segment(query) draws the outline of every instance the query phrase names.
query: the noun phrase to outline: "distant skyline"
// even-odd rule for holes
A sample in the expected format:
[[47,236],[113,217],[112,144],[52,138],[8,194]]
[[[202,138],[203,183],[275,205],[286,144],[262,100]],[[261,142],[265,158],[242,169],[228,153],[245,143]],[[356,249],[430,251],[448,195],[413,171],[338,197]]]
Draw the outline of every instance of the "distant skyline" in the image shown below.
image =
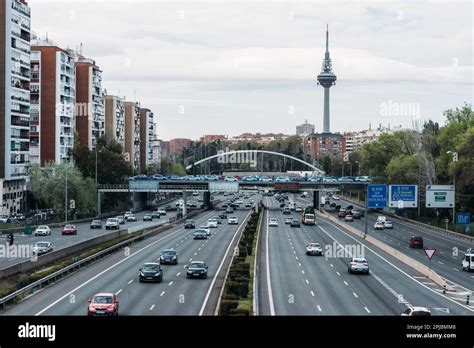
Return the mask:
[[421,123],[428,118],[444,124],[443,110],[472,103],[473,96],[472,1],[389,1],[244,1],[229,2],[184,0],[177,2],[138,0],[92,0],[84,1],[30,0],[33,32],[42,37],[47,33],[49,38],[64,47],[77,48],[83,42],[83,55],[94,59],[103,71],[103,85],[108,92],[139,101],[155,113],[160,138],[167,140],[174,138],[196,139],[205,134],[237,135],[247,132],[294,134],[296,125],[307,120],[316,126],[315,132],[321,132],[323,125],[323,91],[316,81],[324,55],[326,24],[329,24],[331,59],[339,80],[331,90],[331,131],[336,132],[367,129],[371,122],[373,129],[380,124],[411,128],[414,120]]

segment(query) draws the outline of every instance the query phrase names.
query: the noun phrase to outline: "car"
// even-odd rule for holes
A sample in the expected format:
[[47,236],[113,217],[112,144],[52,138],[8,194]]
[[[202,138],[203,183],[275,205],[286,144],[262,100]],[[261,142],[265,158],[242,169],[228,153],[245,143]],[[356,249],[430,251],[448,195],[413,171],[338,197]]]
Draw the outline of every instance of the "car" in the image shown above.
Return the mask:
[[185,221],[184,226],[185,229],[193,229],[195,228],[195,224],[194,220],[191,220],[189,219]]
[[299,206],[298,205],[295,209],[296,212],[302,212],[303,210],[303,208]]
[[222,222],[219,216],[215,216],[213,219],[217,221],[217,224],[222,224]]
[[163,271],[160,265],[160,263],[145,263],[139,270],[139,282],[161,282],[163,279]]
[[268,226],[271,227],[278,227],[278,220],[275,218],[271,218],[269,221],[269,222]]
[[137,220],[136,216],[134,215],[136,214],[129,214],[126,219],[129,222],[136,222]]
[[161,208],[157,210],[157,213],[161,215],[162,216],[168,215],[167,214],[167,213],[165,209]]
[[302,226],[300,224],[300,220],[295,218],[293,219],[292,220],[290,224],[290,227],[298,227]]
[[346,214],[346,211],[341,209],[342,210],[339,210],[338,214],[338,218],[345,218]]
[[143,221],[153,221],[153,216],[150,214],[145,214],[143,217]]
[[238,224],[238,218],[236,217],[229,217],[228,219],[228,223],[229,225],[234,224]]
[[383,230],[384,228],[384,224],[381,222],[375,222],[374,226],[374,230]]
[[174,249],[165,249],[160,256],[160,264],[174,264],[174,265],[178,264],[178,255]]
[[51,234],[51,230],[48,226],[44,225],[39,225],[35,230],[33,234],[35,236],[50,236]]
[[158,219],[162,216],[157,212],[155,211],[151,213],[152,220],[153,219]]
[[39,256],[53,251],[53,248],[51,243],[46,241],[40,241],[35,244],[32,249],[33,255]]
[[235,210],[231,207],[228,207],[226,211],[227,214],[232,214],[234,211]]
[[361,219],[362,215],[360,211],[354,210],[352,210],[352,215],[353,219]]
[[337,201],[341,200],[340,199],[338,196],[334,195],[332,197],[333,200]]
[[0,223],[8,223],[10,222],[10,218],[6,215],[0,215]]
[[391,221],[387,220],[384,223],[384,229],[393,229],[393,223]]
[[290,215],[291,213],[291,211],[289,207],[284,207],[283,210],[282,214],[283,213],[285,215]]
[[102,221],[98,219],[95,219],[91,221],[90,226],[91,229],[102,229]]
[[309,243],[306,247],[306,255],[311,256],[311,255],[322,256],[323,254],[323,250],[320,244],[318,243]]
[[401,315],[402,316],[430,316],[432,315],[430,311],[425,307],[420,307],[410,306],[406,308]]
[[119,224],[125,224],[126,220],[124,216],[119,216],[115,217],[118,219]]
[[335,211],[338,212],[341,210],[342,206],[338,204],[335,206]]
[[186,267],[187,271],[186,272],[186,277],[189,278],[207,278],[208,266],[202,261],[193,261],[187,266]]
[[409,247],[412,248],[423,248],[424,244],[423,239],[421,236],[412,236],[410,239],[409,243]]
[[207,234],[205,230],[199,229],[194,232],[193,237],[195,240],[202,239],[207,239]]
[[290,217],[288,218],[286,218],[285,221],[285,225],[287,225],[291,224],[292,220],[294,219]]
[[335,208],[336,207],[336,203],[331,203],[330,206],[331,208]]
[[222,205],[223,208],[228,208],[229,206],[229,202],[224,202]]
[[469,250],[465,255],[462,262],[462,270],[468,271],[474,271],[474,253],[472,253],[474,250],[470,249],[472,250],[467,249]]
[[361,217],[365,217],[365,212],[364,210],[360,210],[352,209],[352,214],[355,215],[356,215],[356,214],[360,216],[359,218]]
[[165,211],[170,211],[172,209],[171,205],[168,204],[164,206]]
[[211,229],[212,228],[208,227],[208,225],[203,225],[205,226],[202,226],[198,229],[204,231],[205,231],[205,232],[207,236],[211,236]]
[[218,224],[217,219],[211,219],[213,218],[209,219],[208,219],[207,223],[207,227],[212,228],[217,228],[218,226]]
[[218,216],[220,219],[227,219],[227,214],[224,210],[224,212],[220,212]]
[[385,223],[386,219],[386,217],[384,216],[378,216],[377,218],[377,222]]
[[66,224],[62,230],[61,234],[64,235],[77,235],[77,231],[78,233],[76,226],[72,225],[73,224],[68,224],[67,226]]
[[119,222],[118,218],[109,218],[106,220],[106,224],[105,226],[106,230],[111,229],[120,229]]
[[99,293],[95,295],[94,294],[93,298],[88,300],[89,306],[88,304],[87,315],[90,316],[118,316],[119,310],[119,302],[116,297],[115,293]]
[[352,215],[346,214],[344,218],[345,221],[348,222],[352,222],[354,220]]
[[248,201],[247,201],[245,205],[246,208],[251,208],[252,206],[252,202]]
[[134,215],[131,211],[127,211],[124,215],[124,219],[128,220],[128,217]]
[[369,273],[369,266],[368,262],[365,258],[353,257],[352,257],[350,262],[349,264],[348,271],[350,274],[355,273],[364,273],[368,275]]

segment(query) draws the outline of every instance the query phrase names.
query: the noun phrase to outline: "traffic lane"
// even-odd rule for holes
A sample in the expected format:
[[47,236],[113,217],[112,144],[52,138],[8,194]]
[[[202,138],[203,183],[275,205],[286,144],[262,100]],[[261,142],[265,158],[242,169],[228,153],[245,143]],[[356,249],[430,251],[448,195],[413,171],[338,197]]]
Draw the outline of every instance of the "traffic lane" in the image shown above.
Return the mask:
[[[437,244],[433,245],[429,244],[425,241],[425,247],[433,247],[437,248],[437,252],[434,257],[431,263],[431,267],[439,274],[447,279],[467,288],[472,288],[472,279],[468,272],[462,272],[460,267],[463,255],[461,252],[457,257],[453,255],[452,246],[441,245]],[[418,235],[417,231],[410,231],[409,229],[394,223],[394,229],[386,230],[374,230],[372,222],[375,222],[375,218],[371,219],[369,216],[369,234],[388,245],[400,251],[427,266],[430,266],[430,262],[423,250],[409,248],[409,238],[413,235]],[[353,226],[362,231],[365,229],[365,222],[356,220],[353,222],[345,222],[341,219],[342,222]]]
[[[61,235],[62,228],[55,228],[51,230],[51,236],[36,236],[32,235],[17,237],[15,239],[15,245],[22,245],[33,246],[36,242],[45,241],[51,242],[54,250],[58,250],[91,239],[117,231],[115,230],[106,230],[105,226],[101,229],[90,229],[89,224],[77,225],[78,231],[78,235]],[[122,229],[130,228],[132,232],[133,232],[150,227],[158,226],[168,221],[169,217],[176,216],[176,213],[167,214],[168,217],[162,217],[151,222],[146,222],[142,221],[142,217],[145,213],[140,214],[140,220],[137,216],[137,222],[128,222],[122,225],[120,225]],[[0,268],[4,268],[29,259],[28,257],[4,258],[0,258]]]
[[[248,211],[239,211],[236,215],[239,219],[239,225],[232,225],[222,224],[216,229],[212,229],[212,236],[207,240],[195,240],[191,238],[178,247],[179,254],[183,256],[184,260],[179,267],[169,266],[172,271],[158,291],[154,289],[153,284],[135,284],[136,289],[135,294],[125,300],[132,306],[124,308],[126,315],[141,315],[146,312],[152,315],[198,315],[206,300],[211,284],[214,288],[213,280],[235,234],[248,214]],[[185,266],[192,261],[204,261],[208,267],[208,279],[187,279]]]
[[[194,231],[190,230],[185,230],[184,235],[182,233],[168,240],[168,244],[158,248],[148,249],[146,252],[127,262],[120,265],[115,269],[101,276],[100,281],[92,283],[74,292],[74,296],[82,302],[86,301],[96,293],[101,292],[113,292],[118,296],[122,315],[141,315],[144,313],[149,313],[149,307],[154,305],[147,306],[148,299],[152,302],[156,301],[153,297],[164,298],[167,290],[160,290],[159,295],[156,291],[156,288],[163,288],[165,282],[170,286],[171,281],[168,281],[166,269],[164,273],[164,279],[161,285],[156,284],[140,284],[138,281],[138,269],[146,262],[157,262],[161,251],[166,248],[173,247],[174,243],[195,243],[201,241],[194,241],[192,235]],[[47,314],[56,315],[83,315],[83,306],[71,307],[66,298],[60,308],[46,312]],[[197,220],[198,223],[203,224],[207,221],[207,218]],[[184,255],[179,255],[180,263],[182,259]],[[146,289],[149,290],[148,294],[142,291]],[[152,286],[157,285],[157,287],[151,287],[145,288],[145,286]],[[169,267],[163,266],[164,269]]]
[[[94,282],[101,282],[100,274],[112,272],[122,263],[133,262],[129,260],[143,255],[143,260],[149,260],[149,255],[154,255],[155,250],[161,251],[162,249],[172,245],[176,240],[180,241],[189,230],[184,230],[182,224],[166,231],[130,246],[128,255],[132,257],[127,258],[123,251],[112,254],[98,261],[60,281],[39,292],[5,312],[8,315],[33,315],[42,311],[51,304],[55,303],[52,308],[60,307],[63,301],[72,294]],[[200,221],[205,221],[213,212],[207,212],[199,215]],[[84,313],[82,307],[78,311],[79,315]],[[116,273],[119,277],[120,272]],[[49,314],[49,311],[44,312]],[[80,302],[81,306],[84,304]]]
[[[276,211],[270,211],[267,219],[277,218],[279,222],[278,227],[268,227],[268,250],[265,251],[269,254],[269,266],[270,278],[275,315],[314,315],[317,311],[317,304],[308,296],[303,295],[304,288],[309,286],[305,283],[305,279],[298,268],[298,257],[292,247],[291,239],[287,236],[287,232],[280,212]],[[270,313],[260,313],[264,315]],[[265,225],[268,226],[268,220]]]
[[[383,293],[381,299],[385,299],[393,310],[406,308],[407,305],[422,306],[429,308],[436,314],[440,314],[437,308],[450,308],[450,314],[465,315],[474,315],[470,309],[458,304],[450,298],[441,294],[441,289],[429,279],[402,263],[395,259],[390,255],[359,238],[353,236],[343,230],[331,222],[324,219],[318,219],[318,227],[325,234],[330,234],[342,244],[346,246],[363,245],[364,257],[368,260],[370,268],[372,274],[368,277],[360,276],[350,277],[355,285],[359,281],[363,281],[369,284],[377,282],[378,284],[369,287],[371,291],[378,289],[379,292]],[[347,271],[348,262],[342,269],[342,271]]]

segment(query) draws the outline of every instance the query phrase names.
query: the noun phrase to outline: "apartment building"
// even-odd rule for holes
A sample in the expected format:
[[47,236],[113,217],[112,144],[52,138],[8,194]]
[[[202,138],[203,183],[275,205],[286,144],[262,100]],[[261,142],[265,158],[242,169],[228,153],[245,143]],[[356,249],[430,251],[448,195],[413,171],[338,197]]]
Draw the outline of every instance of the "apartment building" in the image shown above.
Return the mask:
[[105,136],[105,113],[104,100],[102,88],[102,71],[96,64],[94,60],[90,59],[78,54],[76,58],[75,66],[76,70],[76,127],[78,134],[78,140],[81,145],[86,146],[90,149],[95,148],[97,139],[101,137]]
[[70,162],[74,141],[75,120],[76,108],[75,97],[76,93],[75,74],[75,51],[62,48],[48,39],[34,39],[31,48],[35,58],[34,64],[38,79],[34,79],[34,88],[35,92],[33,104],[39,106],[38,111],[39,132],[34,133],[39,136],[40,162],[43,166],[47,162],[61,163]]
[[142,169],[146,169],[150,168],[153,164],[153,142],[155,133],[154,130],[154,116],[153,112],[149,109],[145,108],[140,108],[140,141],[141,139],[140,148],[140,165]]
[[140,113],[140,104],[137,102],[125,102],[125,141],[124,154],[126,159],[135,171],[138,172],[140,171],[140,146],[141,142],[140,135],[141,130]]
[[176,139],[171,139],[169,143],[169,154],[172,155],[179,155],[181,154],[183,149],[190,147],[192,143],[192,139],[180,138],[174,138]]
[[110,142],[114,140],[121,145],[124,150],[125,146],[125,100],[117,96],[111,95],[104,95],[105,113],[105,137],[107,142]]
[[313,134],[309,137],[310,141],[310,145],[311,157],[315,160],[319,160],[326,156],[332,157],[336,157],[342,159],[346,150],[346,142],[344,136],[340,134],[336,133],[323,133],[319,134],[315,133],[317,134]]
[[26,0],[5,0],[0,3],[0,70],[0,129],[0,214],[12,214],[24,210],[26,195],[26,183],[30,162],[29,158],[30,104],[30,70],[31,12]]

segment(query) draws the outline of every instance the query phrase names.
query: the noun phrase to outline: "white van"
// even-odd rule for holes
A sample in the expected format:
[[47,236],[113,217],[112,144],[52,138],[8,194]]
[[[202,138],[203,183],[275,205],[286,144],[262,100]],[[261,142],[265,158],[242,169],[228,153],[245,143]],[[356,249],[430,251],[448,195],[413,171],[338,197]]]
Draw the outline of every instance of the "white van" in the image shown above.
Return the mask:
[[462,269],[469,272],[470,271],[474,271],[474,254],[470,253],[466,253],[464,258],[462,262]]

